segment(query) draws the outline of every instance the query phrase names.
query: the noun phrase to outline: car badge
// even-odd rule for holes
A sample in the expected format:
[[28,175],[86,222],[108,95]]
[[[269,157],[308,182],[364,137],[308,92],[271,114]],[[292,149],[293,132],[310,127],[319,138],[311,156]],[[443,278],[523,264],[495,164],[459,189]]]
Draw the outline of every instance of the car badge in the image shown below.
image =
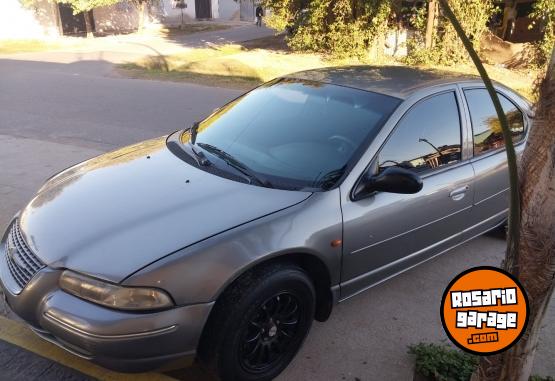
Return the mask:
[[20,268],[27,270],[28,270],[27,264],[22,260],[18,254],[18,252],[17,248],[13,245],[11,241],[8,239],[7,244],[7,254],[8,258]]

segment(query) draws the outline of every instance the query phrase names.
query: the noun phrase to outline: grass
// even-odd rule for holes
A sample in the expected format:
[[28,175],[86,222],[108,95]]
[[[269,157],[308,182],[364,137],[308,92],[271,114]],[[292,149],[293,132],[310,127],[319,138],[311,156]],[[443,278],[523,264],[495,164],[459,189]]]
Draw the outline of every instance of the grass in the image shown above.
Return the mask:
[[0,54],[10,54],[28,52],[33,52],[51,50],[60,48],[61,44],[52,41],[34,40],[0,40]]
[[132,77],[166,80],[194,82],[209,85],[244,89],[252,87],[281,75],[296,71],[326,66],[325,62],[318,55],[290,54],[262,49],[248,50],[238,45],[226,45],[213,48],[206,48],[190,49],[178,54],[167,56],[151,56],[136,62],[119,66]]
[[[209,48],[188,49],[182,53],[166,56],[151,56],[136,62],[125,64],[120,66],[124,73],[135,78],[190,82],[213,86],[243,89],[250,88],[274,78],[298,71],[324,67],[369,63],[355,59],[331,60],[319,54],[301,54],[288,51],[282,45],[277,48],[269,39],[262,39],[257,42],[240,45],[226,45]],[[533,100],[533,84],[538,72],[519,70],[511,70],[498,66],[485,64],[491,78],[519,92],[526,97]],[[455,67],[442,67],[438,66],[430,67],[434,69],[452,71],[465,74],[478,74],[473,65],[466,64]],[[402,64],[391,60],[379,63],[372,62],[371,65]]]

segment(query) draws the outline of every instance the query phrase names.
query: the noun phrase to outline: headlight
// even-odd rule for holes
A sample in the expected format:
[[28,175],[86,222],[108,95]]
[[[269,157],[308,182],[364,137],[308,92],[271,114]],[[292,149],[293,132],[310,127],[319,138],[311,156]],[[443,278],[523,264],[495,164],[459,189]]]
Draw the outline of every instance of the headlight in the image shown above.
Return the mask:
[[170,307],[174,305],[170,296],[165,292],[161,290],[152,288],[124,287],[108,283],[88,277],[67,270],[62,273],[59,281],[59,285],[64,291],[81,298],[110,308],[126,310],[150,310]]

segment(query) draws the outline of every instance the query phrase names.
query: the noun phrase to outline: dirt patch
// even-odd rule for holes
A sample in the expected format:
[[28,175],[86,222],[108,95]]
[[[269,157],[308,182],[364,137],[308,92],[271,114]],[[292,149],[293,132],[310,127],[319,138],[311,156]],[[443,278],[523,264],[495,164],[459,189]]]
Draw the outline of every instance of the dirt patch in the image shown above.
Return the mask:
[[506,64],[516,59],[525,49],[527,44],[521,43],[513,43],[505,41],[491,33],[487,33],[481,42],[481,57],[487,62],[491,64]]

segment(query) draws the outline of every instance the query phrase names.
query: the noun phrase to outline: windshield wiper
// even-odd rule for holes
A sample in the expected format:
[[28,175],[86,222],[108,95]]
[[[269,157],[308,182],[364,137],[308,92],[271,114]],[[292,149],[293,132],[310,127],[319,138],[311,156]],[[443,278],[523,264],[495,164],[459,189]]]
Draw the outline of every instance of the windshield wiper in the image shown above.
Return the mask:
[[217,147],[207,143],[198,143],[197,145],[202,148],[220,158],[228,164],[249,178],[250,183],[255,182],[263,186],[271,188],[273,187],[271,183],[263,180],[256,175],[253,170],[230,154],[224,151]]
[[313,182],[314,186],[318,186],[324,190],[328,190],[328,189],[332,188],[345,172],[346,166],[344,166],[338,169],[333,170],[321,176],[318,176]]

